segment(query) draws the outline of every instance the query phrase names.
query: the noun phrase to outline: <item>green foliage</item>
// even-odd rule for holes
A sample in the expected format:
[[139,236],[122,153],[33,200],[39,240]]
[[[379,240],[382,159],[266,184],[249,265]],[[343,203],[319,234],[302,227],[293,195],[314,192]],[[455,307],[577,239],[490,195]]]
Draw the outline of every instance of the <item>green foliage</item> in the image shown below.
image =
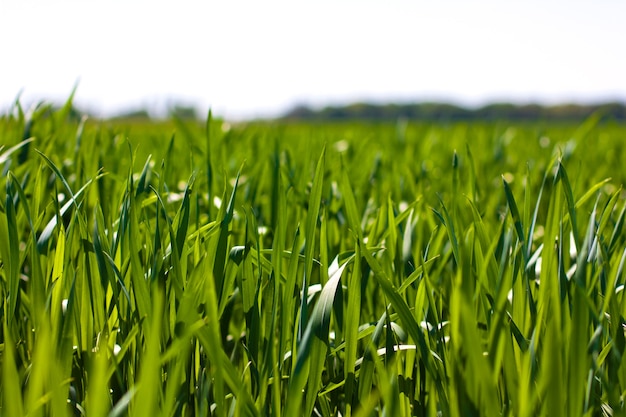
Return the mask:
[[618,102],[612,102],[592,105],[566,104],[550,106],[535,104],[517,105],[510,103],[494,103],[478,108],[469,108],[447,103],[434,102],[391,104],[376,104],[364,102],[337,106],[332,106],[316,109],[301,105],[296,106],[283,115],[283,120],[313,121],[317,122],[339,120],[363,120],[392,121],[402,118],[413,120],[437,122],[444,121],[500,121],[505,120],[518,122],[523,121],[581,121],[595,113],[601,113],[609,117],[622,121],[626,120],[626,106]]
[[0,189],[0,416],[74,416],[209,415],[220,416],[440,416],[623,415],[626,369],[622,360],[625,351],[626,207],[623,189],[626,127],[590,118],[581,125],[480,123],[428,124],[406,121],[396,124],[228,124],[209,115],[205,125],[178,117],[171,122],[127,121],[94,122],[70,117],[71,99],[60,111],[41,106],[26,115],[19,106],[0,119],[0,170],[5,184]]

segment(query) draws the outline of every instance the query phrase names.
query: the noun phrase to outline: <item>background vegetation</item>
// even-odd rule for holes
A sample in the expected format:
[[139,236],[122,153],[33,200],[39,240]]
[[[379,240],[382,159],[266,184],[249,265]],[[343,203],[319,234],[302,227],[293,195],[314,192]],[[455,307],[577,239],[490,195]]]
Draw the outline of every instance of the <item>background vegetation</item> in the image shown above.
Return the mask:
[[205,125],[177,117],[168,122],[94,121],[73,117],[71,101],[59,110],[41,106],[26,112],[18,105],[0,119],[0,166],[4,183],[0,193],[0,351],[1,415],[174,416],[388,415],[458,416],[617,415],[624,413],[626,298],[624,292],[626,248],[624,184],[625,126],[596,114],[579,124],[488,122],[425,123],[408,119],[394,123],[263,123],[232,125],[209,117]]
[[321,108],[315,108],[305,105],[296,106],[287,112],[282,118],[288,120],[326,121],[341,120],[378,120],[393,121],[399,118],[405,118],[415,121],[448,122],[461,121],[507,121],[511,122],[526,121],[533,121],[554,122],[558,121],[579,122],[595,113],[601,113],[613,119],[622,121],[626,120],[626,106],[622,103],[617,102],[588,105],[576,104],[564,104],[548,106],[537,104],[530,104],[520,105],[509,103],[494,103],[474,108],[470,108],[448,103],[437,102],[390,104],[377,104],[364,102],[345,105],[329,106]]

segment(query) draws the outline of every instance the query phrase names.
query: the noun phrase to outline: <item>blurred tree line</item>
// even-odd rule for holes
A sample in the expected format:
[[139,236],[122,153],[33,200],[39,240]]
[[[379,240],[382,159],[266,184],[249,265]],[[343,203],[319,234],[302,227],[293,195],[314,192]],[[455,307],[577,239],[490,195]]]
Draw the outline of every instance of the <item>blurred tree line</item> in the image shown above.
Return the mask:
[[[538,104],[519,105],[510,103],[495,103],[476,108],[470,108],[448,103],[428,102],[404,104],[391,103],[381,104],[359,102],[351,104],[315,108],[305,105],[296,105],[277,119],[287,121],[317,121],[321,122],[332,121],[368,120],[373,121],[395,121],[402,118],[418,121],[450,122],[479,120],[484,121],[506,120],[511,121],[580,121],[597,112],[605,119],[626,122],[626,103],[614,102],[595,104],[564,104],[547,106]],[[108,119],[115,120],[147,121],[155,119],[203,120],[204,116],[192,105],[174,104],[158,115],[145,108],[137,108],[121,112]],[[77,120],[90,113],[70,105],[67,116]],[[61,106],[51,106],[48,112]]]
[[281,119],[288,120],[315,121],[363,120],[385,121],[405,118],[413,120],[436,121],[504,120],[519,121],[533,121],[537,120],[560,121],[573,121],[583,119],[596,112],[601,112],[605,117],[621,121],[626,120],[626,104],[615,102],[590,105],[570,104],[547,106],[536,104],[519,105],[508,103],[495,103],[476,108],[468,108],[446,103],[433,103],[389,104],[357,103],[340,106],[328,106],[320,109],[316,109],[303,105],[296,106],[283,115]]
[[[201,118],[196,108],[191,105],[185,105],[175,104],[167,109],[166,114],[157,115],[156,119],[169,118],[173,118],[185,120],[197,120]],[[144,108],[139,108],[120,113],[111,119],[116,120],[149,120],[155,118],[151,112]]]

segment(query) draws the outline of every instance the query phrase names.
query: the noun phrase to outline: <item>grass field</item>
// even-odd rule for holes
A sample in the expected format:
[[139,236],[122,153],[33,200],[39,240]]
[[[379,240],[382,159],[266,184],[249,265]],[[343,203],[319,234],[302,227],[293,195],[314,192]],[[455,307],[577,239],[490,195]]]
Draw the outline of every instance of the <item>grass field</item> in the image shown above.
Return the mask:
[[626,127],[594,115],[581,124],[439,123],[231,124],[209,117],[205,125],[177,120],[162,122],[72,120],[69,103],[57,111],[44,106],[25,113],[18,105],[0,118],[0,317],[1,416],[410,416],[580,416],[623,415],[626,386],[624,264],[626,259],[625,196]]

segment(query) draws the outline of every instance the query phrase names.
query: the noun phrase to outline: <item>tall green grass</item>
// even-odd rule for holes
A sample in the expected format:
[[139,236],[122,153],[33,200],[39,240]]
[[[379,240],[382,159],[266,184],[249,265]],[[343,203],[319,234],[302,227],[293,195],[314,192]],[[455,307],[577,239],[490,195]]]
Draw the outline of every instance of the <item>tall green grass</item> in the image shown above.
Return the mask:
[[56,112],[44,105],[25,112],[18,103],[0,119],[0,164],[4,183],[0,190],[1,415],[10,416],[193,416],[310,416],[455,416],[620,415],[624,413],[626,300],[624,293],[626,246],[623,160],[625,127],[593,117],[581,125],[438,124],[232,125],[210,116],[204,126],[178,120],[141,124],[71,119],[71,100]]

